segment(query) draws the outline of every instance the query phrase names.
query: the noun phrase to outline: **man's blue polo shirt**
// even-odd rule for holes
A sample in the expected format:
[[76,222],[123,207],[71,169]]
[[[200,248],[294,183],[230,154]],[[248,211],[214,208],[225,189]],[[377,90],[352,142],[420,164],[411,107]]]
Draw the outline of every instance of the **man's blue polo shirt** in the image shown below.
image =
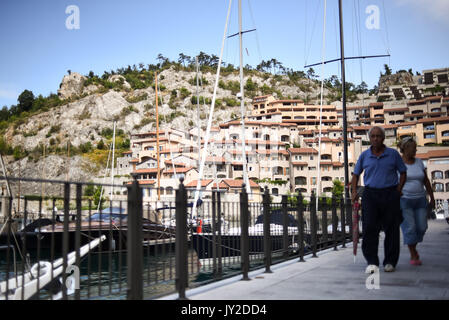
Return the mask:
[[379,156],[372,155],[371,146],[370,148],[361,153],[354,170],[354,174],[359,175],[364,171],[364,185],[373,188],[386,188],[398,185],[398,176],[397,172],[406,172],[406,167],[399,153],[394,149],[386,147],[383,153]]

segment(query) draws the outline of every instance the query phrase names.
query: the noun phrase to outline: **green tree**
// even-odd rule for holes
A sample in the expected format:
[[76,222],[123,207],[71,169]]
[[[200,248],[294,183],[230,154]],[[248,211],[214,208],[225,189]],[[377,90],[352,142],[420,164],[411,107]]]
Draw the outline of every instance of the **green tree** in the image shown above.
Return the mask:
[[33,104],[35,98],[33,92],[29,90],[25,90],[19,95],[18,99],[19,105],[18,103],[19,112],[28,111],[32,108]]
[[84,195],[90,197],[92,197],[95,193],[95,189],[94,185],[88,185],[84,190]]
[[106,200],[105,196],[100,198],[101,194],[101,186],[97,186],[95,190],[95,192],[93,196],[94,203],[95,207],[96,205],[97,207],[100,202],[101,199],[101,203],[100,207],[103,207],[103,204]]
[[344,187],[341,181],[337,179],[336,178],[333,182],[332,194],[336,197],[337,201],[342,197],[344,189]]
[[383,75],[391,75],[392,73],[392,69],[386,64],[384,64],[385,74]]

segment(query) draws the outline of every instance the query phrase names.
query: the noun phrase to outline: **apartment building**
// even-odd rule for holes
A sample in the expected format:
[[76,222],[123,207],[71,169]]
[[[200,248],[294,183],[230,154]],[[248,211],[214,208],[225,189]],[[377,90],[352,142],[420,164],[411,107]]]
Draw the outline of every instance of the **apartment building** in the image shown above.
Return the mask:
[[306,105],[303,101],[298,99],[294,100],[275,100],[274,96],[268,95],[270,96],[263,96],[255,97],[253,100],[252,116],[256,116],[281,114],[281,119],[283,123],[295,124],[298,128],[307,129],[313,128],[316,126],[320,125],[320,108],[321,110],[321,126],[330,127],[338,125],[337,111],[335,106],[329,105],[325,105],[322,107],[315,105]]
[[447,96],[449,93],[449,84],[448,80],[449,76],[449,68],[442,68],[436,69],[423,70],[421,75],[411,76],[412,82],[404,85],[392,85],[378,93],[378,98],[383,101],[394,100],[399,101],[404,99],[407,100],[418,100],[435,95],[436,93]]
[[425,153],[418,153],[415,157],[421,158],[425,164],[427,168],[427,173],[431,183],[433,190],[435,199],[437,206],[445,202],[449,201],[449,149],[444,149],[440,150],[430,150]]

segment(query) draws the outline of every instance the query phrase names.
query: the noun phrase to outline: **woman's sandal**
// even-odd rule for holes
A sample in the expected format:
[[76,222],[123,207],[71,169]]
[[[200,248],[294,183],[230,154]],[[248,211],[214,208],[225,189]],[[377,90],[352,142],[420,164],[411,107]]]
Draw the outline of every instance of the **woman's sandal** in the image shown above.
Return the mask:
[[417,266],[422,265],[422,261],[421,261],[419,256],[417,253],[416,260],[411,259],[410,262],[411,265],[413,265]]

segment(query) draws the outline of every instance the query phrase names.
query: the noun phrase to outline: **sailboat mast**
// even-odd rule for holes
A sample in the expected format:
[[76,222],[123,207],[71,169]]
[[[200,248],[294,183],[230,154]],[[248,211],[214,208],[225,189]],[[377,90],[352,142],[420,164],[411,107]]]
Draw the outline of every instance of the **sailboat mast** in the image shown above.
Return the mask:
[[[113,149],[112,151],[111,170],[111,185],[115,184],[114,183],[114,163],[115,147],[115,143],[116,127],[116,123],[114,120],[113,125],[113,138],[112,145]],[[113,186],[111,186],[110,197],[110,201],[112,201],[113,195],[113,190],[114,190]]]
[[244,182],[246,186],[247,193],[250,193],[250,187],[248,179],[247,166],[246,158],[245,141],[245,123],[244,116],[245,118],[244,95],[244,87],[243,80],[244,82],[243,73],[243,52],[242,29],[242,9],[241,0],[239,0],[239,36],[240,72],[240,87],[241,109],[241,133],[242,149],[243,171],[243,176]]
[[343,130],[344,152],[344,157],[345,187],[344,185],[345,193],[345,203],[348,203],[349,199],[349,185],[348,187],[349,182],[348,161],[348,151],[347,128],[347,122],[346,103],[345,80],[345,64],[344,45],[343,22],[342,4],[342,0],[339,0],[339,15],[340,37],[341,61],[342,85],[342,101],[343,123]]
[[158,84],[157,80],[158,76],[156,71],[155,76],[155,85],[156,105],[156,134],[157,154],[157,186],[158,200],[160,200],[160,163],[159,142],[159,123],[158,102]]
[[200,124],[200,117],[199,98],[199,78],[198,80],[199,75],[199,71],[198,56],[195,58],[196,64],[196,79],[197,107],[197,132],[198,152],[198,170],[200,166],[200,159],[201,141],[201,134],[200,129],[201,131]]

